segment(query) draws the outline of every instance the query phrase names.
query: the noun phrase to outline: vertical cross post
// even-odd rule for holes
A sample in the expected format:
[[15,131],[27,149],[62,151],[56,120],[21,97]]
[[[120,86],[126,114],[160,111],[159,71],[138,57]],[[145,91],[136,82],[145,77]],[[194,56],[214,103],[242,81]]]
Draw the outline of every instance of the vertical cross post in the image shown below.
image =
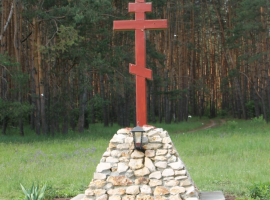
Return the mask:
[[135,0],[135,3],[129,3],[128,11],[135,13],[135,20],[124,20],[114,21],[113,26],[113,30],[123,30],[121,31],[130,30],[135,30],[135,58],[136,64],[129,64],[129,73],[136,75],[136,118],[138,123],[142,126],[147,124],[147,115],[146,86],[146,82],[145,78],[152,80],[152,70],[146,68],[146,43],[145,30],[150,30],[167,29],[167,19],[157,20],[145,20],[145,12],[152,12],[152,4],[147,2],[144,0]]

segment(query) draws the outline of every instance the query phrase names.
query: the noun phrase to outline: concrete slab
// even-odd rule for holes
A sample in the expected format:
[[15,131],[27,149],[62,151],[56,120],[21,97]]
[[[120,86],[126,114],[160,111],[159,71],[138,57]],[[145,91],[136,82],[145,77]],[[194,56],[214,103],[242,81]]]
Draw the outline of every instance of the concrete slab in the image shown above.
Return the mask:
[[82,200],[84,196],[84,194],[80,194],[75,197],[70,200]]
[[222,191],[213,191],[209,192],[205,191],[206,192],[200,192],[200,200],[225,200],[225,198]]

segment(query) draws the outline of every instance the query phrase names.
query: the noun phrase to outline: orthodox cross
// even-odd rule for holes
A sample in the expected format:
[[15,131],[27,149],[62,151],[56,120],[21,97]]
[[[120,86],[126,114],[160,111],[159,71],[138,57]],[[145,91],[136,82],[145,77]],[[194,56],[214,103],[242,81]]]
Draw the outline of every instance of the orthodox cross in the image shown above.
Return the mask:
[[145,30],[154,29],[154,30],[163,29],[167,28],[167,19],[155,20],[145,20],[145,12],[152,12],[152,3],[148,2],[145,2],[145,0],[135,0],[135,3],[129,3],[128,11],[135,13],[135,20],[126,20],[114,21],[113,25],[113,29],[122,31],[129,30],[135,30],[135,58],[136,64],[129,64],[129,73],[136,75],[136,117],[137,121],[141,126],[147,124],[147,115],[146,94],[146,82],[145,78],[152,80],[152,70],[146,68],[146,45]]

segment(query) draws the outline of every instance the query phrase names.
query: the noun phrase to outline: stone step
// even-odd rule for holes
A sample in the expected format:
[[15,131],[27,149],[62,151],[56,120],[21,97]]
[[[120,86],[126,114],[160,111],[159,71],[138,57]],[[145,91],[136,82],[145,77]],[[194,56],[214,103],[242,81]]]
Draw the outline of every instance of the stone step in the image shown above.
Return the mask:
[[78,195],[75,197],[74,197],[71,199],[69,200],[82,200],[84,196],[84,194],[80,194]]
[[225,200],[225,198],[222,191],[214,191],[208,192],[210,191],[206,191],[204,192],[200,192],[200,200]]

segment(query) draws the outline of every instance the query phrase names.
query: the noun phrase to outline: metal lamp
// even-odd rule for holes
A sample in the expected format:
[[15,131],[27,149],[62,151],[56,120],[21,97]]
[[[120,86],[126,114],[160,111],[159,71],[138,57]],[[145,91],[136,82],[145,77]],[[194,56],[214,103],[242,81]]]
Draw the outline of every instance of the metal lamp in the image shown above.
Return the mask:
[[136,127],[131,130],[131,131],[133,135],[134,146],[135,148],[136,149],[140,151],[144,151],[143,146],[142,148],[143,133],[145,132],[138,124]]

